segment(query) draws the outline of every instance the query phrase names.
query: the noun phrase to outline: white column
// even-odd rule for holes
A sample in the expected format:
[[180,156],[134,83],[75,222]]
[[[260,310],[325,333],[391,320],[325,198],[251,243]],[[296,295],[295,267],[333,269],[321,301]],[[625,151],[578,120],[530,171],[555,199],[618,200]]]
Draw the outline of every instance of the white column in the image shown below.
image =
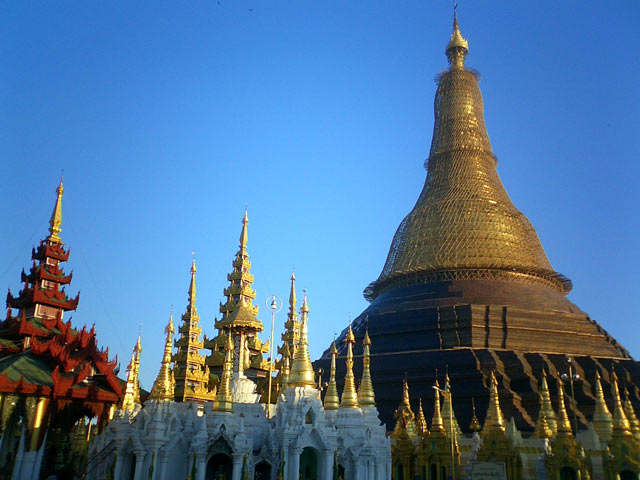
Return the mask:
[[232,480],[241,480],[241,476],[242,462],[243,455],[239,455],[235,454],[237,455],[233,455],[233,461]]
[[301,449],[291,449],[289,452],[289,477],[285,480],[298,480],[299,478],[300,461]]
[[125,454],[121,453],[117,453],[116,455],[116,459],[114,471],[114,478],[115,480],[119,480],[121,476],[122,472],[122,469],[125,457]]
[[366,478],[369,480],[375,480],[375,458],[368,458],[366,462]]
[[324,471],[322,476],[323,480],[332,480],[333,478],[334,455],[333,451],[325,450],[324,453]]
[[141,451],[134,451],[136,458],[136,464],[135,469],[134,480],[144,480],[143,468],[144,466],[144,460],[147,452]]
[[205,480],[206,470],[206,453],[200,453],[202,454],[197,454],[197,478],[192,480]]
[[[161,456],[158,460],[158,468],[157,475],[155,469],[154,470],[153,480],[164,480],[166,476],[166,470],[168,461],[168,457],[169,456],[165,455],[157,454]],[[116,476],[113,477],[117,480],[119,478]]]
[[355,466],[353,479],[356,480],[360,480],[364,478],[362,470],[362,459],[359,457],[354,460],[354,468]]

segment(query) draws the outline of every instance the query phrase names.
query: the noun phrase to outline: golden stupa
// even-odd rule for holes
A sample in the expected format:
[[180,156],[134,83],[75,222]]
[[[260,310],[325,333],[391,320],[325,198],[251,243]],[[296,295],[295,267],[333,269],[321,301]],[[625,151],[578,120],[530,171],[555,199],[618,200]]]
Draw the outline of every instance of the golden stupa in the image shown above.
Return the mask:
[[[390,426],[394,407],[401,395],[398,386],[406,371],[417,397],[432,398],[436,369],[448,369],[460,414],[460,425],[469,425],[472,399],[476,397],[480,410],[487,407],[491,373],[495,370],[503,378],[506,391],[501,393],[501,403],[507,418],[514,417],[519,429],[533,432],[539,408],[538,381],[544,370],[555,376],[569,371],[569,354],[572,358],[571,370],[579,375],[577,401],[567,407],[574,409],[580,428],[586,428],[597,402],[592,393],[597,368],[610,368],[613,361],[626,370],[630,382],[639,385],[640,369],[628,353],[605,330],[565,297],[572,287],[571,280],[553,270],[534,227],[512,203],[497,173],[497,163],[484,122],[483,103],[476,72],[464,66],[469,47],[454,16],[453,32],[445,50],[449,66],[439,77],[434,104],[435,121],[425,183],[416,203],[397,229],[380,276],[365,289],[365,297],[373,303],[352,323],[357,346],[367,329],[375,347],[370,355],[381,418]],[[329,349],[316,364],[328,370]],[[633,402],[638,404],[640,390],[633,388]]]

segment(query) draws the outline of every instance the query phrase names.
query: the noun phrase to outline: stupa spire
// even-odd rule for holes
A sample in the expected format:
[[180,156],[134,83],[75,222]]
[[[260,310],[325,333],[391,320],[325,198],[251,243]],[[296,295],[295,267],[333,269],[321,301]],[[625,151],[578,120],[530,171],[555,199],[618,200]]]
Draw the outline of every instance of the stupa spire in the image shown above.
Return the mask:
[[345,342],[347,347],[346,370],[344,386],[340,406],[340,408],[357,408],[359,405],[355,385],[355,381],[353,371],[353,346],[355,343],[355,338],[350,323],[347,334],[345,337]]
[[401,437],[406,433],[409,437],[413,437],[416,433],[415,416],[411,408],[410,402],[408,381],[405,374],[402,387],[402,399],[397,409],[395,410],[394,415],[396,422],[392,436],[397,437]]
[[596,371],[595,386],[595,392],[596,402],[593,417],[593,426],[600,439],[608,442],[611,438],[613,426],[613,418],[607,406],[602,387],[599,372]]
[[324,409],[328,411],[334,411],[338,409],[340,404],[339,399],[336,381],[336,360],[338,353],[334,340],[331,346],[330,352],[331,356],[331,360],[330,377],[324,399]]
[[472,432],[477,432],[481,430],[481,426],[478,418],[476,412],[475,404],[475,400],[472,396],[472,417],[469,428]]
[[558,405],[557,428],[557,435],[561,437],[565,437],[572,436],[573,434],[571,425],[565,404],[564,385],[561,379],[559,378],[557,379],[558,389]]
[[453,31],[445,51],[452,68],[464,68],[464,59],[468,52],[468,42],[462,35],[459,28],[456,9],[457,7],[457,3],[454,8]]
[[155,380],[150,393],[149,399],[160,401],[168,401],[174,399],[175,381],[171,367],[174,328],[173,323],[173,313],[172,311],[167,325],[165,329],[166,337],[163,357],[158,375]]
[[232,337],[229,333],[226,337],[225,354],[221,378],[212,407],[213,411],[222,412],[233,412],[233,401],[231,393],[231,378],[233,374],[234,362],[233,358],[234,346]]
[[64,191],[62,177],[56,190],[57,196],[55,205],[50,218],[49,225],[49,235],[47,239],[51,242],[58,243],[63,243],[59,235],[61,231],[62,217],[62,198]]
[[485,435],[492,432],[498,431],[505,432],[506,428],[503,414],[500,406],[498,393],[497,382],[494,371],[492,370],[490,380],[490,394],[489,405],[482,432]]
[[417,417],[416,422],[416,428],[420,436],[425,437],[428,433],[428,428],[422,405],[422,400],[420,397],[419,401],[419,405]]
[[613,421],[612,437],[627,437],[632,435],[630,423],[624,411],[618,386],[618,379],[615,371],[612,371],[611,378],[612,393],[614,406]]
[[190,285],[188,291],[189,298],[188,303],[187,310],[193,315],[197,314],[196,305],[196,274],[197,270],[196,266],[195,253],[192,261],[192,265],[190,270],[191,276]]
[[131,360],[127,368],[127,379],[125,387],[125,392],[123,397],[121,406],[122,410],[131,410],[138,404],[140,404],[140,390],[139,379],[140,357],[142,349],[141,344],[141,334],[139,330],[136,343],[132,350]]
[[550,438],[553,436],[553,432],[548,423],[545,410],[544,405],[543,399],[541,394],[539,394],[539,400],[540,408],[538,418],[536,422],[534,436],[540,438]]
[[541,399],[542,404],[541,406],[544,410],[546,421],[553,434],[557,431],[557,425],[556,414],[552,406],[548,385],[547,380],[546,372],[543,368],[542,372],[542,376],[539,388],[539,392]]
[[[451,427],[450,423],[452,418],[453,424],[453,429],[458,435],[462,435],[462,432],[459,426],[457,419],[453,410],[450,413],[450,408],[452,408],[452,400],[451,402],[445,397],[444,401],[442,405],[442,415],[446,431],[450,432]],[[451,392],[451,384],[447,369],[445,376],[445,381],[443,389],[447,392]]]
[[295,353],[289,377],[289,385],[293,387],[303,387],[316,388],[315,377],[308,350],[307,330],[307,326],[309,309],[307,303],[306,290],[300,311],[301,315],[300,338],[297,349]]
[[374,393],[370,370],[370,350],[371,342],[367,328],[363,341],[363,370],[361,382],[358,391],[358,402],[360,407],[375,407],[375,395]]
[[633,436],[636,440],[640,439],[640,421],[636,414],[630,398],[629,393],[627,389],[625,389],[625,394],[624,411],[630,423],[631,429]]
[[[297,300],[296,296],[295,283],[296,277],[294,272],[292,272],[289,300],[289,309],[284,327],[285,327],[284,331],[281,336],[282,341],[287,344],[291,355],[295,355],[300,335],[300,323],[296,311],[296,306]],[[281,351],[282,347],[279,347],[279,353],[283,353]]]
[[439,384],[438,380],[436,378],[434,392],[434,411],[431,426],[430,433],[446,433],[446,431],[441,411]]

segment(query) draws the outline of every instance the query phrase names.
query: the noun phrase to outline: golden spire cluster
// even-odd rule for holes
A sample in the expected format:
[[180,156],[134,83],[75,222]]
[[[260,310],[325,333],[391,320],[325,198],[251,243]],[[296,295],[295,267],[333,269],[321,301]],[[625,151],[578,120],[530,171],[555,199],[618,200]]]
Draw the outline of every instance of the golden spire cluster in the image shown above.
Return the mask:
[[48,237],[49,242],[62,243],[62,241],[59,235],[61,231],[62,217],[62,198],[64,191],[62,177],[59,184],[56,189],[57,197],[55,205],[51,215],[49,224],[50,224],[49,230],[50,234]]
[[615,371],[612,371],[611,377],[612,393],[614,404],[612,438],[628,437],[632,436],[631,426],[623,408],[620,394],[618,386],[618,379]]
[[553,434],[557,431],[557,421],[555,412],[552,406],[545,370],[543,368],[541,381],[539,389],[542,404],[541,407],[544,411],[545,418],[548,426]]
[[141,344],[141,334],[139,330],[136,344],[132,350],[131,360],[127,368],[127,379],[125,388],[125,392],[123,397],[121,406],[122,410],[131,410],[138,404],[140,404],[140,391],[139,378],[140,358],[142,349]]
[[169,401],[174,400],[175,381],[171,367],[174,328],[173,323],[173,313],[171,313],[168,324],[165,329],[166,337],[163,357],[158,375],[155,380],[150,393],[149,399],[160,401]]
[[301,315],[300,333],[300,337],[297,349],[294,355],[293,362],[289,376],[289,385],[292,387],[305,387],[316,388],[315,377],[308,350],[307,330],[307,326],[309,309],[307,303],[306,291],[300,311]]
[[394,413],[394,415],[396,422],[392,436],[399,438],[402,438],[405,434],[412,438],[415,436],[416,432],[415,416],[411,408],[409,393],[409,385],[406,376],[404,377],[402,388],[402,398],[400,404]]

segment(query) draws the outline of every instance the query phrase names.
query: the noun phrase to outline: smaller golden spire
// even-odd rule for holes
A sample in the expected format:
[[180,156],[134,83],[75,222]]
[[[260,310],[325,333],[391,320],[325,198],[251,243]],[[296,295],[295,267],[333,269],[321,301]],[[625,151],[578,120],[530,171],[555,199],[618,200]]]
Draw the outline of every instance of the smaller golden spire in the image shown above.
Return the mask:
[[538,438],[550,438],[554,435],[547,421],[546,414],[543,402],[542,394],[539,394],[539,402],[540,406],[539,415],[535,427],[534,436]]
[[416,427],[418,432],[421,437],[425,437],[428,433],[428,428],[422,405],[422,400],[420,397],[419,402],[419,406],[417,418],[416,423]]
[[316,388],[315,377],[308,350],[307,327],[309,309],[307,303],[306,290],[304,296],[303,303],[300,310],[301,316],[300,337],[298,347],[295,353],[289,379],[290,386],[295,387],[303,387]]
[[555,411],[553,410],[546,376],[546,372],[543,368],[542,372],[542,376],[539,389],[539,393],[541,396],[542,406],[545,412],[545,418],[548,425],[553,434],[557,431],[557,421]]
[[624,412],[628,419],[631,426],[631,430],[633,435],[635,439],[640,439],[640,421],[637,416],[633,407],[628,390],[625,387],[625,393]]
[[191,313],[192,317],[197,314],[196,305],[196,275],[197,269],[196,267],[195,252],[192,261],[192,265],[190,270],[191,276],[190,285],[188,291],[189,298],[188,301],[187,312]]
[[481,430],[481,426],[478,417],[477,419],[475,404],[475,400],[472,396],[472,417],[469,428],[473,432],[477,432]]
[[490,380],[490,394],[489,405],[482,432],[484,434],[497,431],[505,432],[506,429],[503,414],[500,405],[497,384],[497,380],[494,372],[492,370]]
[[242,223],[243,224],[240,236],[240,251],[243,252],[247,249],[246,248],[248,240],[247,228],[248,220],[248,212],[246,207]]
[[330,350],[331,358],[330,377],[324,399],[324,409],[327,411],[334,411],[338,409],[340,404],[339,399],[336,381],[336,360],[338,353],[334,339]]
[[397,409],[395,410],[394,415],[396,422],[392,436],[397,438],[402,437],[406,434],[410,437],[414,437],[416,433],[415,416],[410,406],[409,389],[406,373],[403,382],[402,399]]
[[607,406],[602,387],[599,372],[596,371],[595,392],[596,402],[593,417],[593,425],[596,432],[601,440],[608,442],[611,438],[613,426],[613,418]]
[[227,340],[225,346],[225,357],[223,365],[222,375],[212,407],[214,412],[233,412],[233,402],[230,385],[233,369],[233,361],[234,345],[231,332],[229,331],[226,336]]
[[456,11],[457,3],[454,7],[453,31],[445,51],[450,63],[453,68],[464,68],[464,59],[468,52],[468,42],[462,35],[459,28]]
[[172,348],[174,328],[173,323],[173,311],[172,311],[167,325],[165,329],[166,336],[163,359],[162,360],[160,370],[150,393],[149,399],[160,401],[168,401],[174,399],[175,381],[171,368]]
[[361,407],[375,407],[375,398],[370,369],[370,350],[371,342],[367,328],[363,341],[363,370],[361,382],[358,391],[358,402]]
[[434,401],[434,410],[430,432],[431,433],[439,432],[438,433],[446,434],[446,431],[441,411],[439,382],[436,378],[434,392],[435,392]]
[[611,379],[613,400],[614,400],[613,426],[612,433],[612,437],[627,437],[632,435],[630,423],[625,414],[622,404],[618,386],[618,379],[615,371],[612,371]]
[[564,395],[564,385],[560,377],[557,379],[558,389],[558,405],[557,428],[557,435],[561,437],[568,437],[573,435],[571,424],[567,413],[565,404]]
[[[452,397],[448,400],[445,396],[442,406],[442,415],[446,431],[449,432],[451,431],[451,427],[450,423],[453,423],[453,430],[457,433],[455,434],[461,435],[462,433],[455,415],[455,413],[452,408]],[[448,373],[448,365],[445,375],[444,391],[451,392],[451,386],[450,379]],[[450,413],[450,406],[452,410]]]
[[56,190],[57,194],[57,197],[55,205],[51,215],[50,222],[49,221],[50,226],[49,230],[50,234],[48,238],[49,242],[63,243],[59,235],[61,231],[62,217],[62,197],[64,192],[62,176],[60,182]]
[[340,405],[340,408],[356,408],[359,406],[357,392],[356,394],[355,381],[353,371],[353,346],[355,343],[355,338],[352,329],[351,324],[349,324],[348,331],[345,340],[347,347],[346,370],[345,380],[343,392]]
[[136,344],[132,350],[131,360],[127,368],[127,381],[125,387],[125,392],[122,401],[122,410],[132,410],[136,404],[140,404],[140,397],[139,374],[141,347],[141,335],[139,330]]

